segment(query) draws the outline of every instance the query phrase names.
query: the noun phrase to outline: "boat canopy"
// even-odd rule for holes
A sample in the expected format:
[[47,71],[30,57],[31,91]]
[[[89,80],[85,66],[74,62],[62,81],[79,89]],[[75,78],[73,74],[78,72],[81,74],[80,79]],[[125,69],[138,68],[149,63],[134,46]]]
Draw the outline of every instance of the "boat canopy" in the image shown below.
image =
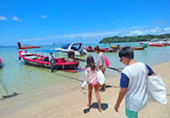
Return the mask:
[[59,50],[35,50],[39,52],[40,52],[53,53],[58,52],[62,52]]

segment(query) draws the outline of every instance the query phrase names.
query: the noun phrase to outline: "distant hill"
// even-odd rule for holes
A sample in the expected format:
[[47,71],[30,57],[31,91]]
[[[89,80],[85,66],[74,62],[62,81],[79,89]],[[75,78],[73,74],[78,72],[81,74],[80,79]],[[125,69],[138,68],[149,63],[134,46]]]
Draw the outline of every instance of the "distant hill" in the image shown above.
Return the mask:
[[145,35],[134,36],[130,36],[118,37],[120,36],[107,37],[100,41],[99,43],[108,43],[123,42],[138,42],[145,41],[149,41],[153,39],[161,39],[159,40],[163,39],[170,38],[170,33],[166,33],[168,34],[154,35],[149,35],[151,34]]

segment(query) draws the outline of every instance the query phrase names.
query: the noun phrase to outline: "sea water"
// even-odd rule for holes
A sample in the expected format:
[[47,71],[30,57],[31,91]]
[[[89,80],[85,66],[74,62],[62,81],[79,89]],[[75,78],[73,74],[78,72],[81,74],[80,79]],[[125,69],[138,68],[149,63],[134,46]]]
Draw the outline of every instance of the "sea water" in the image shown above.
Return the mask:
[[[63,85],[63,84],[75,81],[84,79],[84,71],[81,71],[76,73],[72,73],[61,71],[56,70],[52,73],[50,69],[33,66],[29,65],[25,65],[24,61],[17,58],[19,58],[18,53],[19,49],[15,46],[6,46],[4,47],[0,47],[0,56],[3,60],[4,62],[4,66],[0,70],[0,97],[4,95],[6,95],[10,94],[14,92],[21,93],[25,93],[32,90],[53,86]],[[170,46],[166,46],[168,47],[149,47],[144,50],[138,50],[134,51],[135,55],[135,60],[143,62],[151,66],[165,62],[170,60]],[[109,59],[111,63],[110,67],[119,68],[124,68],[124,66],[120,61],[119,57],[118,56],[118,52],[112,52],[110,53],[104,53],[105,56]],[[107,79],[115,79],[111,76],[115,74],[120,74],[115,71],[110,69],[107,69],[106,73]],[[114,43],[111,45],[121,45],[121,47],[126,46],[140,46],[139,43]],[[111,47],[107,44],[84,44],[85,47],[89,46],[89,45],[93,47],[93,48],[98,45],[99,45],[100,48],[109,48]],[[87,56],[79,57],[76,58],[86,59],[88,55],[92,55],[96,61],[97,55],[97,54],[93,52],[89,52]],[[34,53],[42,54],[41,52],[37,52],[36,49],[31,49],[26,51]],[[51,49],[51,47],[49,46],[43,46],[37,50],[46,49]],[[86,64],[85,62],[80,62],[80,63],[79,67],[84,68]],[[64,56],[66,57],[66,54],[59,53],[55,55],[61,57]],[[45,53],[44,53],[43,54],[47,56],[49,55]],[[80,80],[80,85],[81,85],[81,81]]]

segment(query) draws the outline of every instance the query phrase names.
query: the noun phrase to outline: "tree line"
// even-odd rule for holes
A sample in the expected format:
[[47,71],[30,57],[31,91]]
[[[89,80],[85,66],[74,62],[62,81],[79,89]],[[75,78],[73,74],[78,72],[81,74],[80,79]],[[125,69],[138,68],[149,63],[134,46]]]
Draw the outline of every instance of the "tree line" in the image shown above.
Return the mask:
[[168,34],[153,35],[150,34],[146,35],[133,36],[129,36],[119,37],[120,36],[107,37],[101,40],[99,43],[108,43],[123,42],[138,42],[145,41],[149,41],[153,39],[161,39],[159,40],[163,39],[170,38],[170,33],[166,33]]

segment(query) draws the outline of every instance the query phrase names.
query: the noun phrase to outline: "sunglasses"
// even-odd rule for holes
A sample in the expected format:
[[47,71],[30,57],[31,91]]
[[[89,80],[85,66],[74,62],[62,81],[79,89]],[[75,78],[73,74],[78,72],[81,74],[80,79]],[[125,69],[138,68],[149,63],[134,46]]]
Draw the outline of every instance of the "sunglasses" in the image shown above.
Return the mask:
[[123,58],[125,58],[123,55],[120,59],[120,62],[122,62]]

